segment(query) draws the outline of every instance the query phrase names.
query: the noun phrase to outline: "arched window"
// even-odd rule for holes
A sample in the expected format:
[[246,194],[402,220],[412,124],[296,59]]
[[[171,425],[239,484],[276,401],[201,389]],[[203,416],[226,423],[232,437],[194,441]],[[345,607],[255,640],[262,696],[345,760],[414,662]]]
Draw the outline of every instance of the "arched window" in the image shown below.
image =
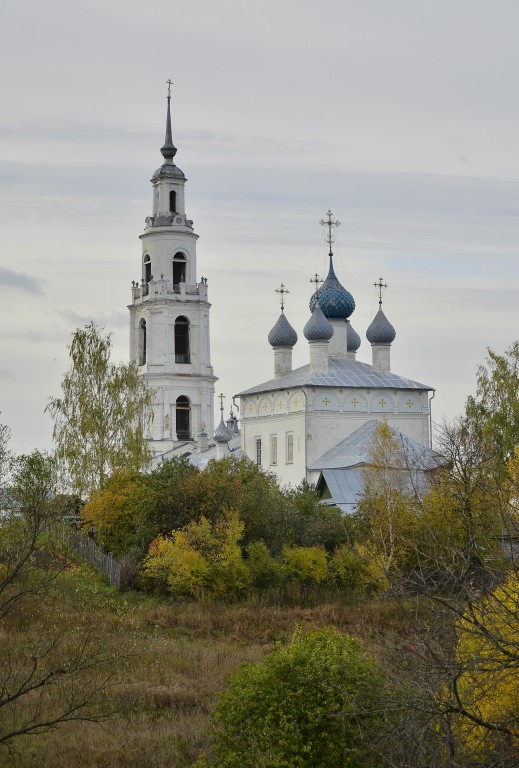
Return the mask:
[[190,400],[185,396],[179,396],[176,401],[176,431],[178,440],[183,440],[190,439]]
[[186,259],[184,254],[178,251],[173,258],[173,287],[174,291],[179,292],[180,290],[179,283],[185,282],[186,274]]
[[139,365],[143,365],[146,363],[147,345],[147,340],[146,323],[145,319],[141,319],[139,325],[139,352],[138,356],[139,360]]
[[170,206],[170,212],[174,213],[177,212],[176,203],[176,192],[172,190],[171,190],[169,194]]
[[145,281],[145,285],[148,285],[152,278],[151,265],[151,260],[149,255],[144,256],[144,274],[143,276]]
[[176,318],[174,330],[175,346],[175,363],[190,363],[189,322],[187,318],[183,316],[180,316]]

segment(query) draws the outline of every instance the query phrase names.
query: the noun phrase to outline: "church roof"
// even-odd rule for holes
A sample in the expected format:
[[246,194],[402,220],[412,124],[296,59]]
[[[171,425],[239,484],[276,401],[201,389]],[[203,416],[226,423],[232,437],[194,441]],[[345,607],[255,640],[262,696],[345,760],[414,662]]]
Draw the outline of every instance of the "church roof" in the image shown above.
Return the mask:
[[[344,469],[370,464],[374,433],[381,424],[380,420],[373,419],[366,422],[309,466],[309,470]],[[393,437],[402,445],[406,459],[406,468],[410,469],[431,470],[446,464],[445,458],[431,449],[392,427],[389,427]]]
[[285,375],[272,379],[241,392],[237,396],[244,396],[294,387],[307,386],[318,386],[330,388],[339,387],[347,388],[394,389],[411,389],[432,391],[433,387],[397,375],[393,373],[377,373],[371,365],[353,359],[329,357],[328,372],[311,371],[309,364],[296,369]]

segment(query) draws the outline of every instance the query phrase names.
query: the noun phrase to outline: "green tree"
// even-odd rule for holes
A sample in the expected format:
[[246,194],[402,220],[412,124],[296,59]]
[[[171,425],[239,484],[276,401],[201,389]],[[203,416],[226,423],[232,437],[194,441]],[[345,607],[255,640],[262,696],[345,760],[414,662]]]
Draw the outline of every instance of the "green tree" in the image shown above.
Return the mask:
[[[109,714],[99,708],[99,694],[110,684],[112,660],[87,636],[71,627],[68,632],[55,631],[51,621],[47,631],[32,629],[31,616],[43,596],[50,595],[67,561],[57,552],[53,530],[61,518],[63,498],[58,493],[60,486],[56,462],[53,456],[37,452],[15,459],[10,482],[10,508],[0,520],[0,761],[4,765],[2,749],[11,750],[14,742],[23,736],[40,734],[71,721],[103,721]],[[23,628],[23,643],[20,642],[20,624]]]
[[515,341],[502,356],[489,349],[485,364],[480,366],[477,373],[477,386],[476,395],[467,398],[466,414],[488,445],[487,449],[494,459],[496,472],[501,477],[505,470],[505,463],[513,454],[519,443],[519,341]]
[[102,488],[108,476],[116,469],[140,469],[150,456],[145,436],[145,428],[150,416],[151,394],[140,377],[135,363],[115,365],[110,362],[111,334],[103,335],[100,329],[91,323],[84,328],[76,330],[69,348],[71,367],[62,380],[62,397],[51,398],[47,407],[54,421],[53,435],[58,459],[66,467],[75,491],[82,496],[88,496],[95,490]]
[[364,490],[355,515],[357,534],[361,541],[367,542],[376,564],[388,573],[399,570],[404,567],[409,557],[409,550],[413,548],[416,540],[415,533],[417,525],[418,495],[415,479],[405,447],[386,423],[381,423],[374,433],[369,456],[369,464],[363,471]]
[[229,688],[222,696],[216,708],[215,719],[219,727],[215,748],[215,765],[219,768],[254,768],[258,766],[296,768],[375,768],[380,762],[370,748],[370,738],[380,721],[377,709],[383,696],[384,680],[377,664],[366,655],[355,640],[327,628],[306,635],[298,628],[287,647],[279,646],[261,663],[245,667],[231,679]]

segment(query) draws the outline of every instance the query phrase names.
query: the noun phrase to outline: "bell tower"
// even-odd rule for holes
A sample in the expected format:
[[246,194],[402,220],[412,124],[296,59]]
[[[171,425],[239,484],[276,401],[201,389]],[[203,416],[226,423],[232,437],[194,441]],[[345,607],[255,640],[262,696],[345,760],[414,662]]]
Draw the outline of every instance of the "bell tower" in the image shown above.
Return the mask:
[[187,180],[183,172],[173,161],[178,149],[173,145],[171,122],[171,80],[168,80],[167,110],[165,142],[160,151],[165,161],[151,177],[153,199],[152,214],[145,219],[145,230],[140,236],[142,244],[141,281],[133,281],[130,309],[130,359],[137,362],[140,373],[153,394],[153,421],[149,438],[156,455],[197,440],[201,432],[212,434],[214,427],[213,403],[215,378],[210,358],[209,309],[207,277],[197,278],[196,245],[198,237],[185,211],[185,184]]

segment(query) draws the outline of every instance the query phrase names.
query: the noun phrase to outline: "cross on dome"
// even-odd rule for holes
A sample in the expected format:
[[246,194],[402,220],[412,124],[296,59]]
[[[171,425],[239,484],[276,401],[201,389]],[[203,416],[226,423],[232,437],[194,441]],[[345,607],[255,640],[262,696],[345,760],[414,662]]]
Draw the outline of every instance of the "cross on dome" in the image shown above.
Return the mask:
[[319,223],[324,227],[328,227],[328,237],[324,238],[329,245],[329,255],[332,256],[332,244],[334,241],[332,234],[332,228],[340,226],[341,222],[337,220],[333,220],[333,214],[330,208],[326,215],[327,219],[321,219]]
[[168,86],[168,99],[170,99],[171,95],[171,86],[173,85],[173,81],[170,79],[169,78],[166,82],[166,83]]
[[280,294],[280,300],[281,310],[283,313],[285,304],[284,301],[284,296],[289,293],[289,291],[284,284],[285,283],[281,283],[280,288],[275,290],[276,293]]
[[383,289],[387,288],[388,286],[387,284],[383,282],[383,278],[379,276],[378,282],[373,283],[374,287],[378,288],[379,302],[380,307],[382,304],[382,295]]
[[316,294],[319,290],[319,284],[323,284],[323,280],[316,272],[315,275],[311,278],[310,279],[310,283],[314,283],[315,285],[315,292]]

